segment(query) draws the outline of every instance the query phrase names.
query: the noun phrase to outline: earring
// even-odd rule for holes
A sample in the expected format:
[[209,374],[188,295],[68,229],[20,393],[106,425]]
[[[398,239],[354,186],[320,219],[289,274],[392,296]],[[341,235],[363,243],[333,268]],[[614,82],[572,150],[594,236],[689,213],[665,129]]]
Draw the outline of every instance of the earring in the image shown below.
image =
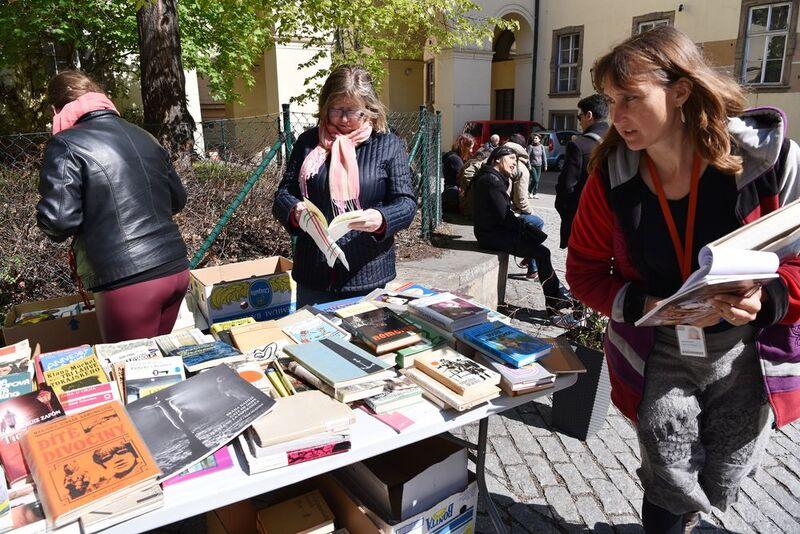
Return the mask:
[[685,124],[686,122],[685,116],[683,111],[682,107],[683,106],[679,107],[680,113],[680,118],[682,123]]

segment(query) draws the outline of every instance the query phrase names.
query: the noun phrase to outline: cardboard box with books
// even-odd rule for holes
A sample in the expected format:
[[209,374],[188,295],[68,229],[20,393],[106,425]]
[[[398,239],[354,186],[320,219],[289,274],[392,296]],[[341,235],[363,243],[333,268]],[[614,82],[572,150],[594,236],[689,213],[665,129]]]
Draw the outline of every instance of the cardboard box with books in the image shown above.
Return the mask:
[[3,327],[3,337],[7,346],[26,339],[33,349],[38,344],[42,353],[86,344],[93,345],[102,341],[95,311],[86,309],[80,294],[14,305],[7,312]]
[[190,291],[200,311],[209,324],[249,316],[261,321],[285,316],[294,310],[296,299],[296,285],[291,278],[292,261],[279,256],[192,270],[190,278]]

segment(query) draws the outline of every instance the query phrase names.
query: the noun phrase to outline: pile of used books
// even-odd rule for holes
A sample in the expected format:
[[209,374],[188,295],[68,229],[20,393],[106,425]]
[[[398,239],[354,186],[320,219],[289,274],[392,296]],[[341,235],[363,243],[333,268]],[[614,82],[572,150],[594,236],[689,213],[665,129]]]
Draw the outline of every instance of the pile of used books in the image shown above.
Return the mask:
[[[556,374],[583,369],[568,345],[532,337],[511,326],[509,318],[481,306],[467,297],[416,285],[404,285],[393,290],[379,289],[364,297],[306,307],[280,319],[257,322],[251,317],[212,324],[208,334],[192,327],[154,338],[74,347],[51,352],[34,351],[26,340],[0,349],[0,458],[5,484],[0,484],[0,498],[5,497],[9,506],[0,506],[0,529],[78,526],[85,532],[98,531],[162,505],[164,487],[234,467],[237,462],[253,474],[349,451],[358,413],[368,414],[400,432],[436,409],[466,410],[492,400],[503,392],[513,396],[553,386]],[[315,507],[326,532],[333,528],[322,520],[328,516],[315,497],[306,495],[293,505]],[[280,507],[258,514],[259,529],[272,533],[271,522],[282,514]]]

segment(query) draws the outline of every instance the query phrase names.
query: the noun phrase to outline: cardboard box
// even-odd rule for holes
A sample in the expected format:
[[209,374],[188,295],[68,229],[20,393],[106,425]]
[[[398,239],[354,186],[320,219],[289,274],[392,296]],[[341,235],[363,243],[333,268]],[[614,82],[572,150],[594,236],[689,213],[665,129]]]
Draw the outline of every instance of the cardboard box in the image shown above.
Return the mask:
[[206,524],[207,534],[257,534],[258,530],[256,524],[257,516],[257,512],[250,500],[245,500],[207,512],[206,517]]
[[260,321],[284,316],[294,311],[296,303],[296,285],[291,278],[292,261],[279,256],[192,270],[190,278],[190,291],[200,311],[209,324],[227,320],[250,316]]
[[471,534],[475,532],[475,522],[478,494],[478,487],[473,474],[469,473],[469,484],[463,489],[448,496],[426,510],[401,522],[387,522],[350,492],[349,487],[331,475],[323,475],[318,483],[319,488],[336,517],[337,527],[346,527],[351,534],[425,534],[435,532],[446,532],[450,534]]
[[78,346],[84,344],[94,345],[102,342],[95,310],[85,312],[72,316],[64,317],[35,323],[15,325],[16,320],[22,313],[69,306],[83,301],[79,294],[46,300],[14,305],[6,315],[3,330],[3,335],[6,345],[15,343],[27,338],[32,348],[39,344],[41,352],[48,352]]
[[358,488],[356,494],[362,501],[387,520],[403,521],[422,512],[451,495],[464,489],[468,485],[467,449],[440,437],[436,436],[348,466],[341,470],[342,478],[348,481],[351,487]]

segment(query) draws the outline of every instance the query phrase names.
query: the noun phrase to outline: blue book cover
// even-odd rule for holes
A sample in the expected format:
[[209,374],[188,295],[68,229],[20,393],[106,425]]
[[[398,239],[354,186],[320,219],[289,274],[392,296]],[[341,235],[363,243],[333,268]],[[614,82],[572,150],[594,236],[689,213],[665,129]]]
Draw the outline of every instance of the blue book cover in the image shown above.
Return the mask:
[[339,309],[361,302],[363,299],[363,297],[351,297],[347,298],[338,300],[325,303],[319,303],[314,305],[313,307],[322,312],[327,312],[332,313]]
[[0,378],[0,400],[4,400],[10,398],[19,396],[33,391],[33,382],[31,376],[26,372],[14,373],[1,377]]
[[549,353],[552,348],[551,344],[545,342],[538,338],[529,335],[513,327],[500,322],[495,321],[474,326],[456,333],[456,337],[461,339],[479,350],[516,368],[522,367],[536,361]]
[[228,344],[221,341],[215,341],[213,342],[190,346],[180,347],[170,352],[168,356],[177,356],[182,358],[185,367],[190,371],[202,369],[208,367],[234,359],[243,358],[242,353]]
[[49,371],[57,368],[77,360],[84,358],[93,354],[92,346],[87,345],[41,354],[38,358],[43,371]]
[[388,369],[392,367],[364,350],[346,341],[335,338],[327,338],[319,341],[296,345],[289,345],[284,348],[297,362],[326,383],[334,387],[339,387],[347,383],[356,383],[365,379],[374,374]]

